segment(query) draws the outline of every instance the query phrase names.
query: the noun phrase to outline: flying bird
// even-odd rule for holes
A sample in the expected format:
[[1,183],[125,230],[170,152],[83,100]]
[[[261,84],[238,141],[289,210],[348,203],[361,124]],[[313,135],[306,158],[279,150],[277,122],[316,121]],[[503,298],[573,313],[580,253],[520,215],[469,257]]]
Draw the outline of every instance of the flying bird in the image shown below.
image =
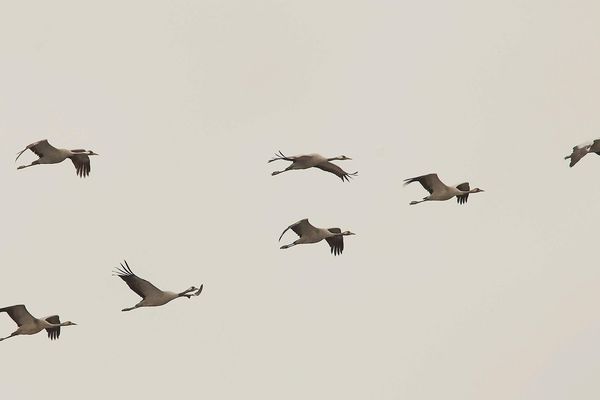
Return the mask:
[[441,201],[448,200],[456,196],[458,204],[462,204],[466,203],[470,193],[475,193],[484,192],[484,190],[477,188],[471,190],[468,181],[455,186],[447,186],[440,180],[437,174],[433,173],[427,175],[406,179],[404,185],[407,185],[413,182],[419,182],[430,194],[429,196],[425,197],[420,201],[413,201],[409,204],[412,205],[427,201]]
[[326,158],[318,154],[313,154],[294,156],[285,156],[280,150],[274,158],[270,159],[268,163],[279,160],[283,160],[293,162],[287,168],[281,171],[275,171],[271,173],[274,176],[287,171],[293,170],[306,169],[314,167],[333,174],[339,177],[343,181],[347,181],[358,174],[358,172],[348,173],[338,166],[330,162],[332,161],[339,160],[350,160],[352,159],[343,155],[336,157]]
[[69,157],[76,169],[76,174],[81,177],[87,177],[91,170],[89,155],[99,155],[91,150],[78,149],[72,150],[55,148],[45,139],[29,145],[17,154],[15,161],[28,149],[35,153],[40,158],[27,165],[20,166],[16,169],[21,169],[42,164],[53,164],[60,163]]
[[[139,303],[132,307],[122,309],[122,311],[129,311],[141,307],[151,307],[163,305],[177,298],[184,297],[190,298],[193,296],[197,296],[202,292],[203,286],[201,284],[199,288],[193,286],[186,290],[180,293],[178,293],[167,291],[162,291],[146,280],[143,279],[134,274],[128,265],[126,261],[124,261],[126,265],[120,264],[122,268],[117,268],[114,273],[114,275],[119,276],[130,288],[132,290],[139,295],[142,299]],[[189,293],[195,291],[195,293],[189,295]]]
[[564,158],[565,160],[570,159],[570,163],[569,166],[572,167],[582,158],[589,153],[595,153],[600,155],[600,139],[597,139],[590,143],[583,144],[573,147],[572,153]]
[[33,335],[45,329],[48,333],[48,337],[52,340],[58,339],[60,335],[60,327],[65,326],[78,325],[70,321],[63,322],[61,323],[58,315],[54,315],[39,319],[32,316],[28,311],[25,306],[21,304],[3,308],[0,308],[0,313],[5,312],[11,317],[18,327],[11,335],[0,339],[0,341],[19,335]]
[[341,254],[344,248],[343,236],[356,235],[349,231],[342,232],[340,228],[332,228],[326,229],[314,227],[307,219],[303,219],[287,227],[280,236],[279,242],[287,230],[292,229],[300,238],[290,244],[281,246],[280,249],[286,249],[299,244],[304,244],[317,243],[324,239],[327,241],[331,249],[331,253],[335,256]]

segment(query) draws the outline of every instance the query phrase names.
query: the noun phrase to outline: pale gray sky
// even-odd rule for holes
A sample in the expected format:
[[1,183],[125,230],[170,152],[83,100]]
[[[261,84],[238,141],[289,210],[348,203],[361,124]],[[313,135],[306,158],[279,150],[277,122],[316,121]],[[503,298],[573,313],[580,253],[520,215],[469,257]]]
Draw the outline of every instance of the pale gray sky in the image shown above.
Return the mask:
[[[25,303],[34,315],[58,314],[80,325],[64,329],[59,341],[50,343],[44,334],[12,339],[0,345],[0,397],[13,400],[41,397],[68,399],[146,398],[267,399],[597,399],[600,395],[599,269],[596,261],[600,158],[591,154],[571,170],[563,159],[573,145],[600,136],[600,26],[598,1],[238,1],[5,2],[0,17],[0,178],[3,183],[0,306]],[[89,179],[78,179],[70,162],[16,171],[14,154],[30,142],[45,138],[57,146],[96,150]],[[111,271],[125,257],[136,273],[164,289],[178,290],[205,283],[202,297],[178,300],[162,308],[120,312],[139,300]],[[344,255],[332,258],[325,244],[279,250],[278,235],[289,224],[307,216],[317,226],[337,226],[358,233],[347,239]],[[361,175],[348,184],[320,171],[299,171],[272,177],[269,173],[284,166],[265,163],[277,149],[290,154],[309,152],[354,157],[340,165]],[[408,207],[408,203],[425,195],[418,185],[402,188],[402,179],[435,171],[448,183],[469,182],[486,190],[460,208],[454,201]],[[16,326],[2,314],[0,335],[8,335]]]

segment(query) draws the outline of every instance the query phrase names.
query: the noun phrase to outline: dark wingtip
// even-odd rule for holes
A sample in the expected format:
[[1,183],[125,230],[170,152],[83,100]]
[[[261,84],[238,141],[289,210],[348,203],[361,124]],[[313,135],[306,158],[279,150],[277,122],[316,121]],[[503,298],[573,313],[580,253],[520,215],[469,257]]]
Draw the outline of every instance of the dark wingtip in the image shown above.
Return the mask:
[[350,179],[358,175],[358,171],[351,173],[345,173],[345,174],[341,176],[342,181],[345,182],[350,182]]

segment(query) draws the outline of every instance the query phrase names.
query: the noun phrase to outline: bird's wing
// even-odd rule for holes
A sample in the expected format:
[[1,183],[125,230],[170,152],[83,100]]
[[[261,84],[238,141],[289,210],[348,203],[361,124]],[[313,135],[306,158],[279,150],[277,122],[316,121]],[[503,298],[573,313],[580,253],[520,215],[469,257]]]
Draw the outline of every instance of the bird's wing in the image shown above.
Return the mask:
[[[326,238],[326,239],[331,249],[331,253],[335,256],[341,254],[344,248],[343,236],[339,235],[341,236],[337,236]],[[332,233],[341,233],[341,229],[339,228],[329,228],[328,230]]]
[[305,233],[310,231],[311,230],[316,230],[317,228],[310,224],[307,218],[299,221],[289,226],[284,230],[280,236],[279,240],[279,242],[287,230],[292,229],[298,236],[302,236]]
[[39,157],[43,157],[43,156],[58,150],[54,147],[48,143],[46,139],[28,145],[27,147],[17,154],[15,161],[17,161],[21,154],[29,149],[35,153]]
[[[88,154],[75,154],[70,157],[71,160],[76,169],[76,174],[81,177],[87,177],[91,170],[90,160]],[[73,150],[73,152],[78,152],[78,150]]]
[[429,174],[412,178],[406,179],[404,185],[409,184],[413,182],[419,182],[431,195],[435,191],[441,191],[445,189],[446,185],[441,181],[436,173]]
[[[462,204],[466,203],[468,199],[469,193],[465,193],[467,194],[457,196],[456,195],[458,204]],[[457,189],[463,191],[468,191],[470,190],[470,186],[468,182],[464,182],[456,186]]]
[[34,323],[35,319],[28,311],[25,306],[21,304],[22,305],[15,305],[7,307],[0,309],[0,312],[6,312],[15,322],[19,326],[21,326],[30,323]]
[[[59,338],[60,334],[60,326],[53,328],[47,328],[46,330],[51,341]],[[58,315],[55,315],[44,318],[47,322],[54,324],[60,324],[60,320]]]
[[279,160],[292,161],[294,161],[295,157],[287,156],[286,156],[280,151],[277,153],[276,153],[275,157],[268,160],[268,163]]
[[600,139],[595,139],[597,140],[594,140],[592,145],[589,150],[589,152],[593,152],[599,155],[600,155]]
[[578,146],[575,146],[570,157],[570,162],[569,166],[572,167],[582,159],[588,152],[590,148],[589,146],[582,147]]
[[315,165],[315,167],[327,172],[333,173],[344,181],[349,181],[351,177],[356,176],[359,172],[349,173],[345,172],[342,168],[328,161],[325,161]]
[[125,265],[121,264],[122,269],[117,268],[115,274],[125,281],[126,284],[136,293],[141,297],[145,298],[152,295],[159,295],[163,293],[162,291],[146,280],[140,278],[132,272],[125,260]]

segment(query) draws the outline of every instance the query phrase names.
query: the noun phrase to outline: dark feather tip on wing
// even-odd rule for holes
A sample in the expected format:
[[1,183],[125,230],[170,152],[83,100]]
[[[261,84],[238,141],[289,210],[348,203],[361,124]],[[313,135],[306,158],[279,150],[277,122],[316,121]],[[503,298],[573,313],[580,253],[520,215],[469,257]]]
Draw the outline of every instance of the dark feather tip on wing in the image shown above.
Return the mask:
[[328,161],[317,165],[315,167],[324,171],[329,172],[339,177],[343,181],[349,181],[349,178],[356,176],[359,172],[349,173],[345,172],[342,168]]
[[[46,329],[48,336],[50,340],[55,340],[59,338],[60,334],[60,326],[52,328],[48,328]],[[55,315],[50,317],[46,318],[46,321],[53,324],[60,324],[60,320],[58,315]]]
[[[457,196],[456,195],[458,204],[464,204],[466,203],[468,199],[469,193],[465,193],[467,194]],[[464,182],[464,183],[458,185],[456,188],[464,192],[466,192],[470,190],[470,186],[468,182]]]
[[[332,237],[326,238],[326,240],[330,247],[330,252],[335,256],[342,254],[343,248],[344,250],[344,245],[343,236],[334,236]],[[333,233],[341,233],[341,229],[337,228],[330,228],[329,231]]]

